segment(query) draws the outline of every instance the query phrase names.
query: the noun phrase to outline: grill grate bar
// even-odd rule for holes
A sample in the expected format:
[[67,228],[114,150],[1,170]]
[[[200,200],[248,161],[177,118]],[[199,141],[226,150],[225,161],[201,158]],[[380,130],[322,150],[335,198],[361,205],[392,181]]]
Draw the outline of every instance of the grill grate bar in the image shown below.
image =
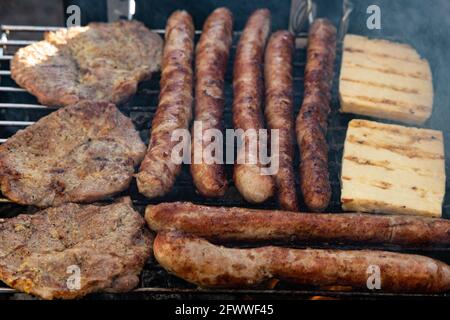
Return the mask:
[[0,122],[0,126],[27,126],[35,123],[36,122],[30,121],[15,121],[1,120]]
[[[41,32],[56,31],[65,28],[61,26],[52,27],[48,26],[40,26],[18,25],[0,25],[0,30],[7,34],[11,32]],[[152,29],[150,30],[160,35],[164,35],[166,29]],[[296,35],[299,38],[307,38],[307,32],[302,32]],[[240,36],[243,31],[233,31],[233,36]],[[195,35],[201,35],[202,30],[195,30]]]
[[3,92],[26,92],[26,90],[21,88],[15,87],[0,87],[0,91]]
[[27,104],[9,103],[0,103],[0,110],[1,108],[18,109],[57,109],[57,107],[50,107],[41,105],[31,104]]
[[60,29],[64,27],[39,26],[19,25],[0,25],[0,30],[5,31],[11,31],[32,32],[36,32],[55,31]]
[[11,74],[10,70],[0,70],[0,76],[10,76]]
[[26,46],[34,43],[38,41],[28,40],[0,40],[0,46]]

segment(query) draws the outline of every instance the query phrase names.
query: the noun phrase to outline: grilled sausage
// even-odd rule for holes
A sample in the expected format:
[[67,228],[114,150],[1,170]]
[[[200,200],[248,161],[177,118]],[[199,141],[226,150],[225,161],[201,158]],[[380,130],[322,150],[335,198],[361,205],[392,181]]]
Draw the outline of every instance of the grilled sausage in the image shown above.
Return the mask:
[[192,105],[193,73],[192,69],[193,49],[193,43],[195,30],[191,16],[186,11],[176,11],[169,17],[166,28],[166,36],[162,64],[162,71],[160,83],[160,94],[158,107],[152,123],[150,143],[146,156],[141,164],[140,171],[137,175],[137,184],[140,192],[150,198],[161,196],[170,191],[181,169],[181,164],[174,163],[171,158],[172,149],[180,142],[171,140],[172,131],[179,129],[188,129],[192,116]]
[[324,210],[328,205],[331,197],[331,189],[328,168],[328,147],[326,138],[327,126],[327,118],[330,111],[331,87],[332,83],[336,46],[336,29],[328,20],[320,19],[314,22],[309,33],[307,56],[304,84],[304,100],[296,120],[296,131],[300,152],[300,185],[305,203],[310,210],[319,212]]
[[237,241],[253,242],[274,241],[295,241],[300,243],[311,242],[337,242],[390,244],[411,246],[450,245],[450,220],[410,216],[389,216],[361,214],[323,214],[297,213],[281,211],[240,208],[208,207],[189,203],[177,202],[151,205],[146,208],[145,218],[150,229],[158,232],[177,230],[203,237],[210,240],[222,242]]
[[[249,18],[240,38],[237,48],[234,65],[233,76],[233,91],[234,95],[233,108],[233,121],[235,129],[241,129],[245,132],[250,132],[246,130],[256,130],[257,140],[259,143],[259,130],[264,128],[261,106],[263,91],[263,76],[262,67],[265,44],[270,30],[270,12],[266,9],[258,9]],[[239,148],[237,156],[237,162],[234,167],[234,182],[237,188],[242,195],[248,202],[257,203],[263,202],[272,196],[274,192],[275,185],[272,177],[261,173],[262,165],[258,158],[258,152],[249,148],[250,139],[248,135],[244,135],[243,142],[245,147]]]
[[203,239],[174,232],[158,234],[154,242],[154,254],[159,263],[168,271],[190,282],[203,287],[220,288],[244,288],[261,286],[274,279],[290,282],[302,285],[323,286],[343,286],[358,289],[368,289],[367,283],[374,283],[369,277],[379,271],[381,290],[385,292],[444,292],[450,289],[450,267],[442,262],[423,256],[370,250],[356,251],[308,249],[291,249],[271,246],[247,249],[236,249],[223,247],[212,244]]
[[279,31],[271,35],[266,49],[265,58],[265,89],[266,93],[265,108],[265,112],[268,128],[279,130],[278,152],[272,152],[272,158],[277,157],[279,168],[275,178],[278,195],[278,201],[282,209],[293,211],[298,211],[298,207],[293,166],[295,133],[294,128],[293,104],[292,58],[294,50],[294,36],[287,31]]
[[[227,180],[224,165],[217,163],[207,163],[203,157],[203,152],[210,143],[210,139],[206,140],[205,131],[213,129],[222,131],[222,120],[224,105],[224,78],[226,70],[230,48],[232,41],[233,20],[231,12],[225,8],[218,8],[209,16],[204,25],[202,34],[196,49],[196,66],[195,71],[196,75],[195,96],[195,121],[201,123],[202,127],[202,133],[193,132],[192,153],[192,163],[190,167],[192,177],[195,185],[200,194],[209,197],[219,197],[224,195],[227,187]],[[201,159],[201,163],[195,163],[195,151],[200,152]],[[201,149],[197,147],[201,145]]]

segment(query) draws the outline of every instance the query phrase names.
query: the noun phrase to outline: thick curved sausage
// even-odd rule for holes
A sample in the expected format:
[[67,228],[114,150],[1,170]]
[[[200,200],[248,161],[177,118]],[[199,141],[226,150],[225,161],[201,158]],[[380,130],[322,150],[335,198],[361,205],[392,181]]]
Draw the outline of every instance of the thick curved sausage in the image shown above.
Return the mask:
[[154,242],[154,254],[159,263],[168,271],[190,282],[203,287],[220,288],[247,288],[256,287],[266,284],[275,279],[302,285],[315,286],[342,286],[366,290],[368,282],[374,284],[368,278],[379,270],[381,292],[444,292],[450,290],[450,267],[444,263],[424,256],[379,251],[361,250],[363,251],[306,249],[294,249],[271,246],[247,249],[235,249],[214,245],[203,239],[174,232],[158,234]]
[[306,206],[311,210],[319,212],[324,210],[328,207],[331,197],[331,187],[329,179],[328,162],[328,147],[326,137],[328,115],[330,111],[331,88],[334,71],[334,65],[336,46],[336,29],[328,20],[318,19],[312,25],[309,33],[304,85],[305,89],[303,103],[296,120],[296,127],[297,139],[300,150],[300,184]]
[[181,164],[174,163],[171,158],[172,149],[180,142],[172,141],[171,137],[174,130],[181,129],[189,130],[189,126],[192,116],[192,101],[193,79],[192,62],[194,51],[194,36],[195,30],[191,16],[186,11],[176,11],[168,19],[165,35],[165,44],[163,54],[159,104],[152,123],[151,136],[148,151],[141,165],[139,173],[136,175],[139,192],[150,198],[162,196],[171,190],[181,169]]
[[[254,12],[248,20],[238,43],[234,64],[233,77],[233,92],[234,96],[233,105],[233,121],[235,130],[240,129],[248,133],[248,130],[255,130],[258,136],[257,140],[259,143],[259,137],[258,130],[264,128],[263,116],[261,108],[263,93],[263,75],[262,66],[265,46],[270,30],[270,12],[266,9],[259,9]],[[239,148],[237,156],[237,163],[234,167],[234,183],[241,194],[248,202],[257,203],[263,202],[272,196],[274,192],[275,186],[272,176],[261,174],[262,166],[258,158],[257,152],[252,152],[249,147],[249,137],[247,134],[244,139],[245,148]]]
[[[216,129],[222,131],[222,127],[224,104],[224,80],[229,54],[230,47],[232,42],[233,20],[231,12],[226,8],[218,8],[209,16],[204,25],[201,37],[196,49],[196,64],[195,72],[196,76],[195,93],[195,121],[201,123],[202,127],[201,135],[193,132],[192,143],[192,163],[190,167],[192,177],[195,185],[200,194],[209,197],[219,197],[224,195],[227,187],[227,180],[224,165],[217,163],[206,163],[201,152],[201,163],[194,163],[196,149],[204,152],[206,147],[210,144],[210,139],[202,141],[201,137],[205,138],[204,134],[206,130]],[[201,149],[196,146],[202,146]]]
[[145,218],[150,229],[158,232],[178,230],[219,242],[239,241],[250,242],[278,241],[303,243],[308,242],[362,243],[391,244],[405,246],[417,246],[450,245],[450,220],[421,217],[398,215],[346,214],[323,214],[303,213],[269,210],[259,210],[244,208],[232,208],[203,206],[185,202],[177,202],[146,206]]
[[282,209],[292,211],[298,211],[298,206],[293,165],[294,153],[295,135],[293,109],[293,90],[292,67],[292,61],[294,50],[294,38],[292,34],[287,31],[279,31],[272,34],[270,38],[266,49],[264,66],[265,76],[265,112],[268,128],[279,130],[278,153],[272,153],[272,159],[276,156],[279,166],[278,171],[275,177],[278,195],[278,201]]

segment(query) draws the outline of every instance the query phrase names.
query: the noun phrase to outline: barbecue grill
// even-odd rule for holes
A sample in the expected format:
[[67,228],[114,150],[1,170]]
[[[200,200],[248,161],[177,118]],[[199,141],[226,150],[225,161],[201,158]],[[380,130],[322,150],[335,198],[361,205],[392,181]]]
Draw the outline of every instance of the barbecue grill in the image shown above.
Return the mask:
[[[145,264],[139,287],[130,293],[120,294],[90,294],[86,299],[112,299],[135,298],[155,299],[166,298],[212,298],[233,299],[246,297],[280,299],[305,298],[316,296],[326,296],[347,299],[376,299],[380,298],[431,299],[450,298],[450,294],[393,294],[374,292],[339,291],[293,286],[281,283],[274,289],[248,290],[209,290],[199,288],[169,274],[152,259]],[[0,143],[4,142],[17,131],[35,122],[40,118],[52,112],[55,108],[40,105],[34,97],[16,85],[10,76],[10,62],[16,50],[42,37],[43,32],[56,30],[58,27],[14,25],[1,25],[0,58]],[[190,175],[188,166],[184,166],[173,190],[162,198],[150,200],[138,193],[135,182],[122,195],[128,195],[132,198],[135,208],[142,213],[146,205],[166,201],[189,201],[200,204],[226,206],[237,206],[261,208],[278,208],[275,199],[258,206],[247,204],[232,183],[232,165],[226,165],[230,188],[222,199],[210,199],[202,197],[195,192]],[[336,73],[333,90],[332,111],[330,116],[328,138],[330,148],[329,159],[333,196],[328,212],[340,213],[340,186],[339,175],[345,135],[348,122],[356,116],[338,113],[339,105],[337,90],[341,53],[341,48],[337,52]],[[143,140],[148,143],[150,124],[157,107],[159,90],[159,74],[155,74],[152,79],[140,84],[137,94],[128,102],[119,106],[120,110],[132,119]],[[446,124],[445,99],[450,91],[435,82],[442,80],[441,74],[445,71],[436,72],[436,61],[429,57],[433,69],[436,100],[433,117],[425,126],[445,131],[446,151],[450,150],[450,130]],[[303,93],[303,77],[306,55],[307,32],[298,32],[296,36],[296,48],[294,60],[294,96],[296,112],[301,104]],[[232,128],[231,106],[232,102],[232,67],[237,41],[241,32],[235,30],[227,71],[225,87],[226,98],[225,107],[225,128]],[[377,246],[371,245],[370,248],[422,254],[450,263],[450,247],[416,248],[403,248],[396,246]],[[16,205],[0,196],[0,218],[11,217],[24,212],[33,213],[38,209]],[[365,248],[370,246],[352,245],[306,243],[302,247],[354,249]],[[17,292],[0,283],[0,299],[30,298]],[[443,218],[450,218],[450,188],[447,182],[447,194],[443,210]],[[341,17],[347,17],[349,12],[333,12],[334,21],[339,18],[343,24],[341,30],[345,31],[347,21]],[[402,38],[402,34],[380,34],[386,38],[402,42],[408,42],[409,38]],[[137,18],[144,17],[145,13],[139,12],[139,8],[145,9],[149,3],[137,2]],[[229,6],[235,15],[239,15],[238,4]],[[164,37],[163,26],[151,29]],[[196,20],[197,38],[201,33],[201,23]],[[447,151],[446,164],[450,164],[450,156]],[[289,1],[284,1],[288,11],[290,7]],[[266,1],[261,3],[259,7],[266,6]],[[166,8],[166,15],[173,10]],[[247,16],[236,18],[245,20]],[[295,161],[298,166],[298,153]],[[237,22],[235,29],[241,27]],[[113,202],[112,198],[104,202]],[[192,14],[196,17],[196,13],[190,10]]]

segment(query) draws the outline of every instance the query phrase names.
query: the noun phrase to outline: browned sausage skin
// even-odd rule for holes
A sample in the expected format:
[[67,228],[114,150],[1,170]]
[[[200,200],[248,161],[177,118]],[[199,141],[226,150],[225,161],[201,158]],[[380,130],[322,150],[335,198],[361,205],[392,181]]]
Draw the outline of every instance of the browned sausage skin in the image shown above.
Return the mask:
[[179,141],[171,141],[172,131],[179,129],[188,129],[192,116],[192,104],[193,76],[192,65],[194,42],[193,44],[195,30],[191,16],[186,11],[176,11],[168,19],[165,35],[165,44],[163,54],[161,79],[160,84],[160,94],[158,107],[152,122],[151,135],[148,151],[141,165],[139,173],[136,175],[138,188],[141,193],[150,198],[161,196],[170,191],[181,169],[181,164],[174,163],[171,158],[172,149]]
[[[263,94],[263,75],[262,66],[265,46],[270,30],[270,12],[266,9],[258,9],[249,18],[238,43],[234,64],[233,77],[233,92],[234,96],[233,105],[233,121],[235,129],[250,130],[258,130],[264,128],[263,117],[261,106]],[[244,142],[246,147],[238,150],[237,159],[242,161],[234,166],[234,183],[241,194],[248,202],[257,203],[263,202],[273,195],[275,187],[272,176],[260,174],[262,166],[257,155],[249,150],[249,140],[247,135]],[[245,159],[245,163],[241,162]],[[252,162],[256,164],[248,163]]]
[[410,216],[354,214],[324,214],[302,213],[271,210],[259,210],[244,208],[231,208],[203,206],[185,202],[175,202],[147,206],[145,214],[145,218],[150,229],[158,232],[178,230],[219,242],[240,241],[250,242],[281,241],[287,242],[292,241],[301,243],[310,242],[321,242],[394,244],[404,246],[417,246],[450,245],[450,220]]
[[294,126],[293,99],[292,59],[294,51],[294,36],[287,31],[279,31],[272,34],[270,38],[266,49],[264,69],[265,73],[265,112],[268,128],[279,130],[278,152],[272,153],[272,159],[278,158],[279,169],[275,177],[278,194],[278,201],[281,208],[290,211],[298,211],[298,204],[295,183],[295,177],[293,167],[295,135]]
[[213,11],[206,21],[203,28],[202,34],[196,48],[196,52],[195,117],[195,121],[202,123],[202,135],[193,132],[192,155],[192,163],[190,168],[194,184],[201,195],[209,197],[219,197],[224,195],[227,187],[227,181],[224,164],[206,164],[201,154],[202,159],[201,163],[194,163],[194,157],[196,150],[200,150],[197,146],[201,145],[203,151],[211,141],[201,140],[206,130],[215,129],[222,131],[222,121],[224,105],[224,80],[229,54],[230,47],[232,42],[233,20],[231,12],[225,8],[219,8]]
[[300,166],[300,184],[306,206],[311,210],[320,212],[327,208],[331,197],[331,190],[328,167],[328,147],[326,138],[327,126],[327,118],[330,111],[331,88],[334,71],[334,65],[336,46],[336,29],[328,20],[318,19],[312,25],[309,33],[307,57],[304,85],[304,100],[296,121],[297,140],[299,145],[301,161]]
[[154,242],[154,254],[160,265],[170,272],[190,282],[203,287],[220,288],[244,288],[261,286],[273,279],[277,279],[302,285],[323,286],[343,286],[366,290],[371,268],[379,268],[381,290],[385,292],[444,292],[450,290],[450,267],[439,261],[424,256],[377,251],[364,250],[360,251],[340,250],[294,249],[271,246],[247,249],[235,249],[214,245],[203,239],[175,232],[163,233],[158,234]]

